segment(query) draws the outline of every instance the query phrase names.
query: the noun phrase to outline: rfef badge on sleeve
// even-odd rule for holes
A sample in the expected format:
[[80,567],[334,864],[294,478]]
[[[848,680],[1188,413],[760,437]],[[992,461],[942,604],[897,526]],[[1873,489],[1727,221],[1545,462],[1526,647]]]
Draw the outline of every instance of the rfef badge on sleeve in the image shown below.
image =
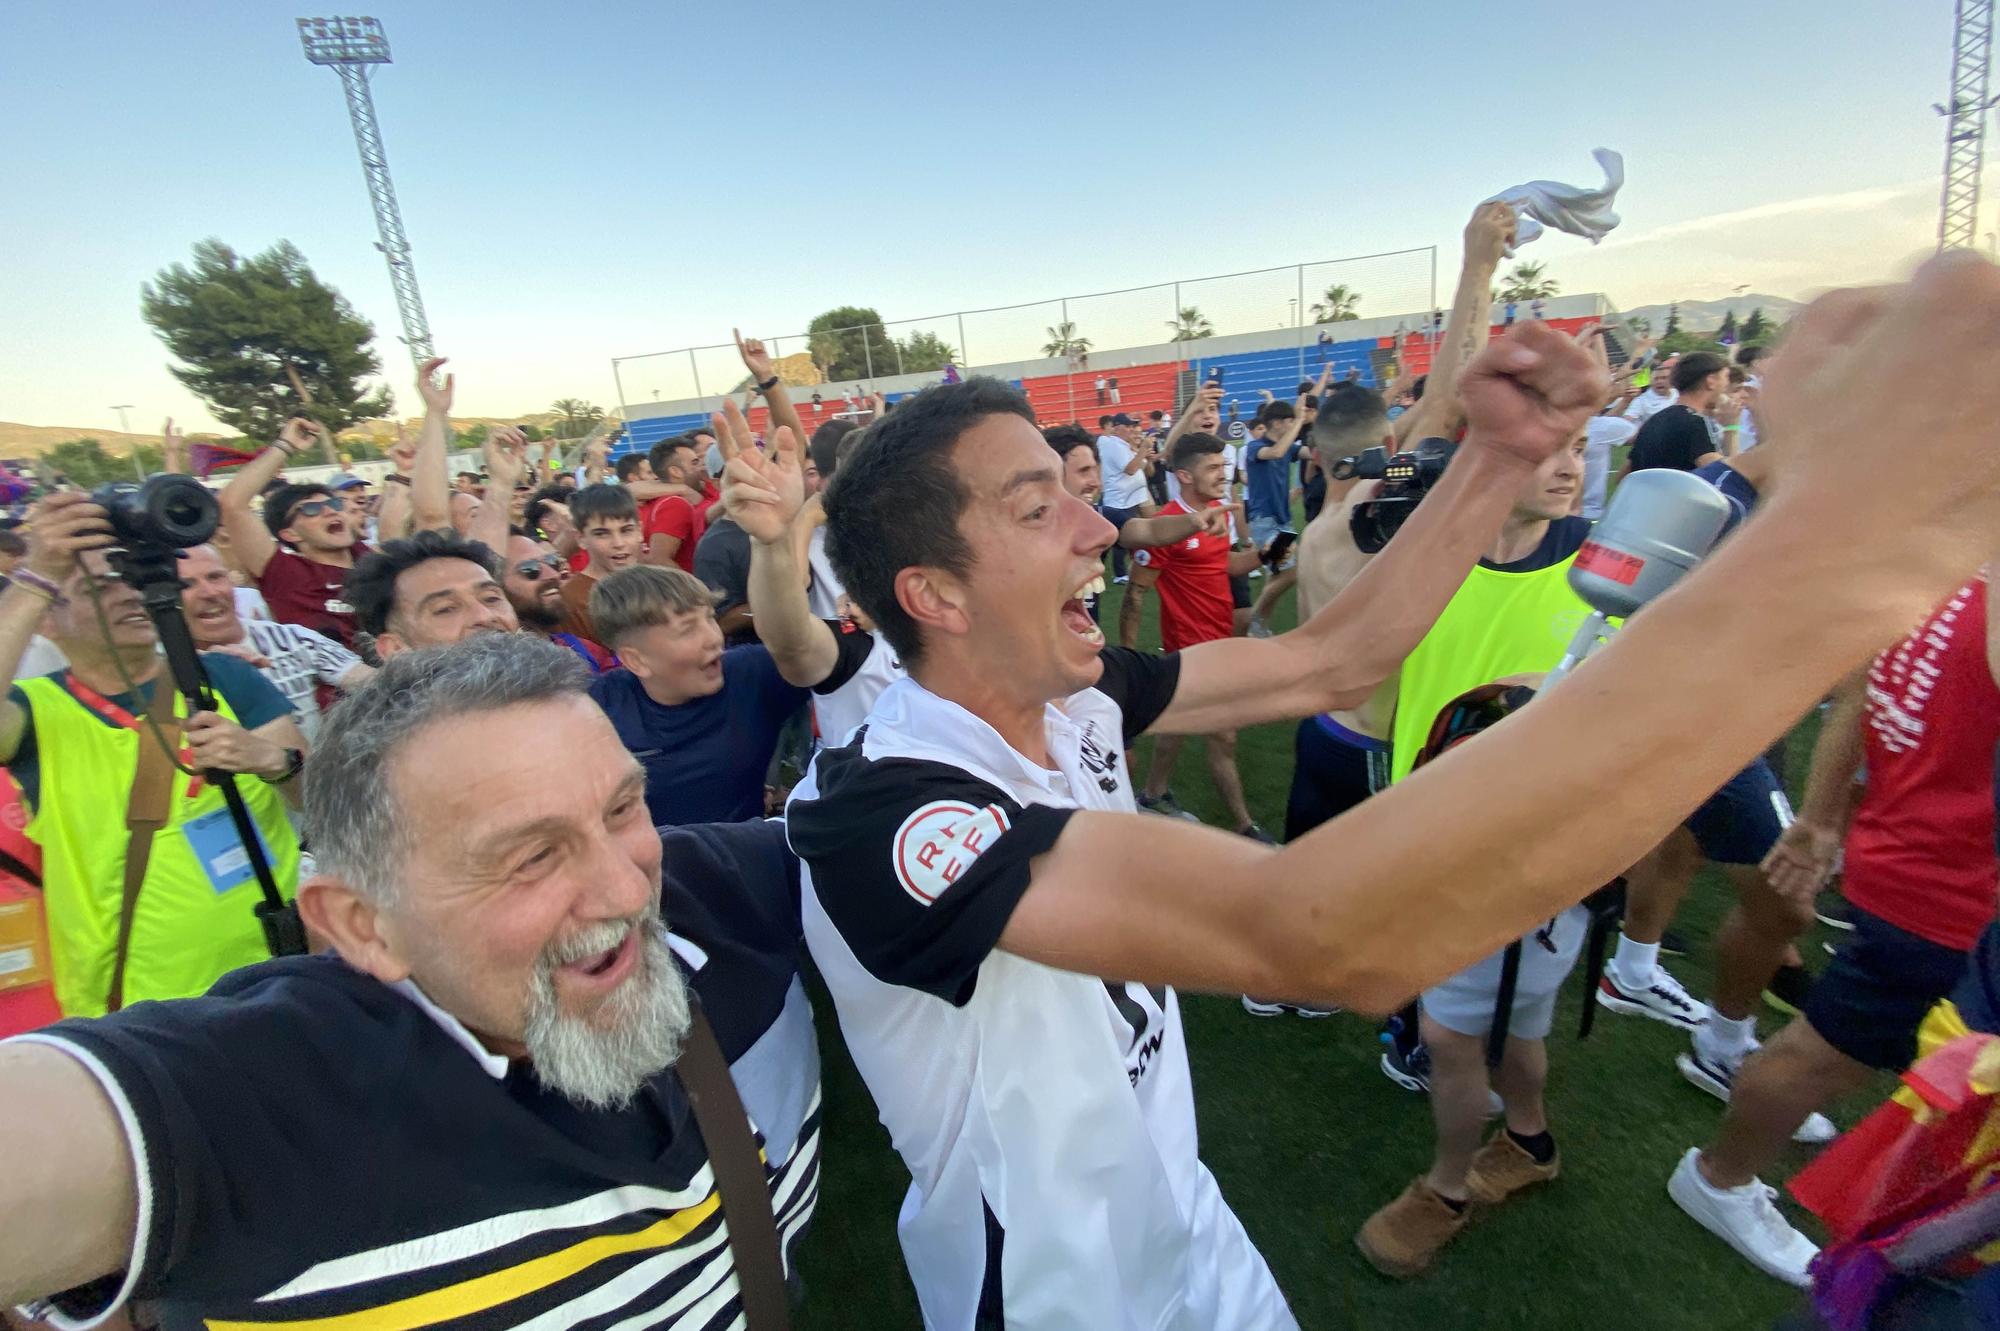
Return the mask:
[[[211,811],[182,825],[182,830],[196,859],[218,895],[255,880],[249,856],[240,838],[227,808]],[[267,863],[271,861],[270,847],[252,821],[253,830],[257,835]]]

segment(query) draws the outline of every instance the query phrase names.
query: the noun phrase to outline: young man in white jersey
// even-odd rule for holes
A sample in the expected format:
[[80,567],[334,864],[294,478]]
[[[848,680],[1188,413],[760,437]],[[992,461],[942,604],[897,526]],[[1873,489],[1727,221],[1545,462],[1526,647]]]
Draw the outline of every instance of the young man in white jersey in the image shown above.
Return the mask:
[[[1591,686],[1563,690],[1296,844],[1278,850],[1176,820],[1135,819],[1121,748],[1140,732],[1200,733],[1355,704],[1413,647],[1498,529],[1525,474],[1578,432],[1609,386],[1573,343],[1532,321],[1480,354],[1459,386],[1472,425],[1458,458],[1395,543],[1314,619],[1277,639],[1210,642],[1168,659],[1104,648],[1076,593],[1097,579],[1112,528],[1066,491],[1024,399],[990,380],[925,390],[868,433],[826,498],[833,563],[910,667],[848,745],[822,751],[789,806],[789,837],[805,862],[804,931],[835,1000],[850,1050],[914,1179],[899,1228],[928,1326],[1292,1327],[1272,1278],[1200,1162],[1173,985],[1279,994],[1381,1013],[1568,907],[1632,861],[1829,686],[1985,559],[2000,539],[2000,460],[1987,445],[2000,390],[1973,369],[2000,349],[2000,269],[1957,255],[1932,264],[1909,289],[1830,296],[1796,324],[1766,398],[1800,448],[1766,519],[1639,617],[1589,666]],[[1942,402],[1921,420],[1929,446],[1905,459],[1894,489],[1880,486],[1878,439],[1918,402]],[[1690,688],[1742,658],[1778,662],[1755,692]],[[1744,605],[1757,569],[1787,567],[1794,595]]]

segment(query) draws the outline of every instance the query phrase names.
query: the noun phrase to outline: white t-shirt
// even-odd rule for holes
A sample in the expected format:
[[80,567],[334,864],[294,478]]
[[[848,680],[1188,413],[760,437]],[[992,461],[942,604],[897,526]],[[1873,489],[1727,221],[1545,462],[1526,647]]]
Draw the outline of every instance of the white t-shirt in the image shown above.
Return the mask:
[[1678,401],[1678,393],[1671,390],[1663,396],[1649,387],[1628,405],[1623,417],[1635,425],[1641,425],[1654,414]]
[[822,524],[812,531],[809,542],[808,559],[811,581],[808,591],[808,602],[813,616],[823,619],[836,619],[839,614],[838,603],[844,592],[844,588],[825,551],[826,527]]
[[1639,427],[1624,417],[1600,415],[1590,419],[1584,454],[1584,468],[1582,516],[1593,521],[1602,516],[1605,504],[1612,450],[1635,436]]
[[256,587],[234,587],[233,592],[234,603],[239,618],[246,621],[253,620],[273,621],[275,618],[271,612],[261,592]]
[[885,689],[908,673],[885,638],[858,628],[849,621],[832,622],[843,656],[829,680],[838,682],[824,693],[815,688],[812,704],[816,729],[821,745],[834,746],[843,745],[866,718]]
[[66,670],[69,665],[66,654],[49,639],[36,633],[31,638],[16,668],[14,679],[35,678]]
[[1103,505],[1114,508],[1129,509],[1140,507],[1150,499],[1144,466],[1127,475],[1123,469],[1130,464],[1134,456],[1134,449],[1118,435],[1099,435],[1097,442],[1104,489]]
[[299,726],[308,741],[315,741],[322,715],[315,690],[321,684],[334,688],[361,660],[352,651],[319,633],[295,624],[246,619],[243,623],[249,643],[271,663],[260,672],[284,694],[297,713]]
[[1044,709],[1051,771],[1027,760],[982,719],[905,678],[881,694],[857,743],[821,750],[787,806],[788,837],[803,861],[802,911],[807,942],[834,999],[847,1045],[913,1181],[898,1223],[906,1263],[930,1331],[971,1331],[992,1308],[1009,1328],[1101,1328],[1107,1331],[1289,1331],[1297,1326],[1268,1268],[1199,1159],[1187,1050],[1174,992],[1057,969],[999,950],[998,940],[1029,881],[1031,860],[1053,845],[1074,809],[1135,810],[1124,750],[1167,706],[1178,680],[1179,659],[1106,648],[1101,683]]

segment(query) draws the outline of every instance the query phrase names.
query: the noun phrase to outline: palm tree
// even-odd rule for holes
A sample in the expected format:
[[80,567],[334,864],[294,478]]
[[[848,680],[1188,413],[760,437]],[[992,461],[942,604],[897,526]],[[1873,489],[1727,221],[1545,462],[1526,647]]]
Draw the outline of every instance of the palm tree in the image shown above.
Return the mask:
[[1169,328],[1173,330],[1173,341],[1180,342],[1210,337],[1215,332],[1212,323],[1198,308],[1190,306],[1179,309],[1176,319],[1168,321]]
[[1088,352],[1092,344],[1089,339],[1077,336],[1076,325],[1071,321],[1065,320],[1045,330],[1048,340],[1042,349],[1042,354],[1047,357],[1075,355]]
[[1507,276],[1497,296],[1503,301],[1526,302],[1555,296],[1559,290],[1559,282],[1546,276],[1545,265],[1538,263],[1523,263],[1517,265]]
[[553,402],[551,409],[559,416],[558,435],[563,438],[574,438],[604,419],[604,410],[585,400],[570,398],[565,398]]
[[1313,304],[1310,311],[1315,324],[1357,320],[1361,294],[1344,284],[1333,284],[1326,288],[1320,301]]

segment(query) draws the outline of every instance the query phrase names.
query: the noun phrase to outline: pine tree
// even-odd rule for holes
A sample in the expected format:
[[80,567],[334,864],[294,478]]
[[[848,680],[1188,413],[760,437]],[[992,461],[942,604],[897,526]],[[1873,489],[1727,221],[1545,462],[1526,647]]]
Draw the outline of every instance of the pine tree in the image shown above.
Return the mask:
[[[287,417],[305,413],[326,426],[327,461],[332,461],[331,432],[386,414],[392,405],[386,388],[366,389],[361,381],[381,372],[380,360],[370,348],[375,331],[337,291],[319,280],[296,248],[283,240],[263,253],[244,258],[213,237],[195,244],[192,264],[166,267],[141,289],[142,315],[180,363],[171,373],[209,406],[217,419],[254,440],[271,440]],[[300,388],[312,399],[309,410],[299,399]]]
[[1661,337],[1670,336],[1681,330],[1678,303],[1672,303],[1669,308],[1666,324]]

